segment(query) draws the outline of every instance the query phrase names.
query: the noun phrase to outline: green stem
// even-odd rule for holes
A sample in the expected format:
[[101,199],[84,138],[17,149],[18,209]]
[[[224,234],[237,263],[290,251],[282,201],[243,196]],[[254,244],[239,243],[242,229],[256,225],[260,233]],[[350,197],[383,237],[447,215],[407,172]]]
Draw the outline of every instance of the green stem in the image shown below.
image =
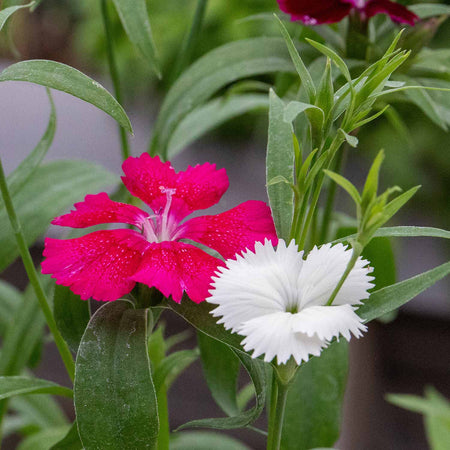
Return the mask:
[[[280,381],[274,374],[275,383],[273,383],[272,390],[270,414],[269,430],[267,444],[267,450],[279,450],[280,448],[286,401],[289,384],[286,384]],[[273,391],[276,391],[275,396]],[[274,384],[276,387],[274,390]]]
[[170,435],[169,422],[169,418],[167,397],[167,393],[164,384],[158,389],[157,396],[158,412],[159,422],[160,426],[158,436],[158,450],[169,450],[169,439]]
[[17,243],[22,260],[29,279],[45,317],[49,329],[52,334],[68,374],[72,381],[74,380],[75,367],[72,355],[67,344],[62,337],[56,325],[52,312],[50,308],[45,294],[40,282],[36,269],[34,265],[24,236],[10,196],[3,168],[2,162],[0,157],[0,188],[6,209]]
[[345,270],[338,283],[332,293],[326,305],[327,306],[331,306],[336,297],[345,281],[353,268],[360,255],[362,251],[362,247],[356,242],[353,247],[352,256],[348,264],[347,265]]
[[[321,244],[326,241],[328,234],[331,220],[331,216],[333,211],[337,188],[337,183],[331,183],[328,190],[328,193],[323,215],[322,222],[321,230],[319,239]],[[348,149],[348,145],[345,145],[341,152],[338,153],[336,160],[334,171],[340,173]]]
[[174,82],[178,77],[186,66],[191,62],[192,54],[199,34],[202,26],[208,0],[198,0],[197,5],[192,24],[189,31],[187,38],[183,40],[175,67],[170,78],[171,82]]
[[[114,93],[117,101],[122,105],[122,95],[117,65],[113,45],[113,36],[109,14],[107,0],[101,0],[101,7],[103,23],[106,37],[106,44],[107,56],[110,74],[113,85]],[[125,129],[118,125],[121,144],[121,151],[123,160],[127,159],[131,154],[127,135]]]

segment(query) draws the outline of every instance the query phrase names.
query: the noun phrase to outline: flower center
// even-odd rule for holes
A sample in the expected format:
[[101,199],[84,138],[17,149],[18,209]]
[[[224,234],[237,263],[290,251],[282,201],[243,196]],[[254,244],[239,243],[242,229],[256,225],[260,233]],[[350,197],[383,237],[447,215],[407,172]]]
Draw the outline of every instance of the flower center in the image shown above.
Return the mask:
[[169,212],[172,204],[172,196],[176,193],[176,189],[172,188],[167,188],[163,186],[158,187],[162,193],[166,195],[166,203],[164,209],[160,212],[147,217],[143,222],[142,228],[142,232],[145,238],[150,242],[159,242],[175,240],[177,236],[177,229],[178,223]]

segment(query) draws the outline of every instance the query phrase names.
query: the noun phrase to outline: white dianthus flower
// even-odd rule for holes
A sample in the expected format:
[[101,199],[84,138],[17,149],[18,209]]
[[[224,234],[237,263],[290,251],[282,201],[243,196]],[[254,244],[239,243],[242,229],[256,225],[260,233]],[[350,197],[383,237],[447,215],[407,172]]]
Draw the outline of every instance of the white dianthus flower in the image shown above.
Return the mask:
[[264,360],[270,363],[276,356],[278,364],[285,364],[292,355],[297,364],[308,360],[310,355],[318,356],[334,337],[341,335],[349,341],[352,334],[359,338],[367,328],[355,311],[354,305],[369,297],[368,291],[373,285],[367,260],[359,258],[330,306],[326,304],[344,272],[353,252],[341,244],[334,245],[326,244],[312,249],[305,260],[293,240],[288,247],[280,238],[276,250],[269,241],[256,244],[254,253],[248,250],[234,260],[226,260],[226,267],[220,267],[214,278],[207,302],[218,305],[211,313],[214,317],[221,317],[218,323],[223,323],[225,327],[245,337],[241,344],[247,352],[253,350],[253,358],[265,354]]

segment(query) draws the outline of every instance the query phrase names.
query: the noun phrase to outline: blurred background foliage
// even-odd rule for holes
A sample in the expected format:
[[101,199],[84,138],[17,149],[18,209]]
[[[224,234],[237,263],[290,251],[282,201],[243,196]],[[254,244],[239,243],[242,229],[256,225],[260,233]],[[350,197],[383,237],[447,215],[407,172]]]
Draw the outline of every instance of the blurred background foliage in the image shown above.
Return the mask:
[[[380,148],[385,148],[387,157],[383,179],[395,179],[399,186],[406,188],[418,183],[423,184],[417,198],[424,218],[420,220],[420,224],[446,227],[450,218],[448,200],[450,192],[450,134],[444,129],[431,122],[417,107],[403,101],[400,96],[392,111],[368,126],[359,134],[360,146],[358,154],[362,155],[366,166]],[[17,14],[14,18],[14,40],[24,59],[39,58],[52,59],[70,64],[87,73],[96,73],[107,79],[106,46],[99,2],[90,0],[44,0],[33,14]],[[130,44],[114,8],[111,9],[119,69],[127,105],[132,105],[134,101],[146,99],[154,104],[155,99],[162,99],[173,81],[170,75],[178,58],[181,44],[186,37],[196,8],[197,0],[167,0],[163,2],[147,0],[147,6],[164,77],[160,82]],[[209,0],[202,30],[194,50],[193,61],[210,50],[228,42],[253,36],[268,35],[280,35],[274,21],[265,19],[245,20],[252,16],[280,11],[275,0]],[[264,112],[259,114],[248,114],[244,117],[233,120],[217,130],[222,139],[253,138],[265,145],[266,116]],[[446,47],[450,41],[450,20],[443,21],[428,46],[435,49]],[[321,38],[313,31],[293,22],[288,30],[301,40],[305,37]],[[0,43],[1,56],[7,57],[9,50],[3,38]],[[425,2],[418,0],[398,2],[408,5]],[[386,16],[377,16],[377,21],[390,21]],[[429,1],[425,3],[446,3],[450,2]],[[359,158],[353,151],[352,158]],[[332,25],[336,30],[339,25]]]

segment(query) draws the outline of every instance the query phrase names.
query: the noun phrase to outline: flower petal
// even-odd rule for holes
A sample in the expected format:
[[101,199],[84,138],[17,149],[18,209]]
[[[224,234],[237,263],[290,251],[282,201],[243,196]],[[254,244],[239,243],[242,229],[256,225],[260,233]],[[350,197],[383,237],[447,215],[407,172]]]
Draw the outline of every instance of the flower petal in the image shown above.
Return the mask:
[[167,200],[166,189],[174,189],[176,185],[177,176],[175,171],[169,162],[162,163],[159,156],[151,157],[148,153],[144,153],[139,157],[130,157],[125,160],[122,166],[125,176],[121,179],[131,194],[139,198],[153,209],[156,214],[163,210]]
[[313,25],[325,23],[331,23],[338,22],[348,15],[352,7],[352,4],[339,0],[322,0],[318,1],[306,0],[278,0],[279,7],[284,12],[291,15],[291,20],[294,21],[299,20],[309,25]]
[[69,213],[55,218],[51,223],[55,225],[66,226],[74,228],[84,228],[100,224],[113,223],[122,223],[135,225],[139,227],[142,222],[148,215],[146,212],[132,205],[112,201],[106,193],[100,193],[96,195],[87,195],[84,202],[79,202],[74,205],[75,209]]
[[194,167],[188,166],[187,170],[178,173],[177,178],[176,191],[173,196],[173,205],[172,210],[179,220],[180,220],[194,211],[208,208],[214,205],[218,202],[229,187],[229,181],[225,169],[217,170],[215,164],[205,163]]
[[170,195],[171,203],[170,213],[178,222],[194,211],[207,208],[217,203],[229,186],[229,182],[225,169],[216,170],[215,164],[207,163],[193,167],[189,166],[187,170],[177,174],[169,162],[163,163],[158,156],[152,157],[145,153],[138,158],[131,157],[124,161],[122,166],[125,176],[121,178],[129,191],[150,206],[155,213],[159,214],[163,211]]
[[258,242],[255,246],[255,252],[248,251],[234,260],[226,260],[226,267],[220,268],[217,274],[213,279],[213,287],[208,302],[219,306],[211,312],[214,317],[223,317],[217,323],[223,323],[226,328],[236,332],[244,322],[254,318],[286,310],[296,303],[297,294],[296,287],[296,278],[303,264],[302,255],[293,241],[287,248],[284,241],[280,239],[276,250],[267,239],[264,244]]
[[387,14],[393,21],[401,23],[406,23],[412,26],[420,18],[411,11],[410,11],[404,6],[389,0],[369,0],[363,9],[365,13],[369,18],[377,14]]
[[355,313],[351,305],[346,304],[338,306],[316,306],[308,307],[295,314],[294,322],[292,327],[294,331],[304,333],[310,337],[315,336],[322,340],[329,342],[335,337],[338,338],[340,334],[349,342],[352,334],[358,338],[362,335],[362,331],[366,331],[367,327],[362,323],[362,319]]
[[311,336],[292,330],[295,323],[295,314],[284,312],[278,312],[249,320],[242,325],[239,330],[239,334],[246,336],[242,343],[243,346],[246,351],[253,351],[252,357],[255,358],[265,353],[264,361],[268,362],[272,361],[275,356],[278,364],[285,364],[292,355],[298,365],[303,361],[308,361],[310,355],[319,356],[323,348],[328,344],[315,335]]
[[[298,276],[299,310],[308,306],[321,305],[325,305],[344,272],[352,254],[352,250],[345,247],[341,244],[331,246],[331,244],[325,244],[319,248],[314,247],[308,255]],[[374,278],[368,275],[373,269],[367,266],[370,262],[359,258],[334,300],[333,305],[349,304],[354,305],[360,304],[360,301],[369,297],[368,290],[374,286],[370,282]]]
[[186,222],[180,230],[179,238],[187,238],[203,244],[217,251],[226,259],[234,258],[236,254],[246,249],[253,251],[255,247],[255,242],[260,242],[268,239],[276,246],[277,240],[275,228],[269,207],[264,202],[258,201],[247,201],[230,210],[220,214],[193,218]]
[[141,262],[143,253],[148,244],[139,233],[131,230],[119,230],[97,231],[76,239],[63,240],[47,238],[45,242],[45,248],[43,253],[46,259],[42,263],[42,273],[52,275],[60,285],[69,286],[74,293],[80,295],[83,301],[91,297],[97,300],[112,301],[128,293],[133,289],[136,282],[130,278],[135,272]]
[[212,276],[219,266],[223,264],[221,260],[213,257],[196,247],[181,242],[165,241],[160,243],[153,243],[149,245],[139,269],[131,278],[135,281],[140,282],[152,287],[156,287],[166,297],[172,296],[173,300],[179,303],[184,290],[193,302],[200,303],[208,296]]

